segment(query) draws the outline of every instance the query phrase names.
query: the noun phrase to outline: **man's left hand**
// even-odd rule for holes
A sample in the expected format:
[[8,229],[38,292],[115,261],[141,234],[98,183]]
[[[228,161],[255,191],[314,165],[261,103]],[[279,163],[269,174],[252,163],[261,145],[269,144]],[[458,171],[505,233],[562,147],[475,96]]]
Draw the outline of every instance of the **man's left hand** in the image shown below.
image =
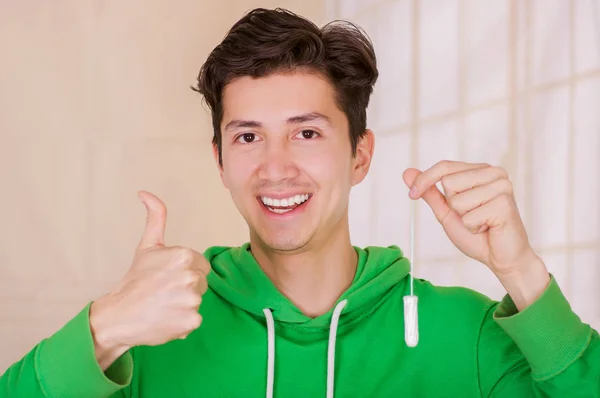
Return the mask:
[[[514,197],[513,186],[505,169],[484,164],[476,164],[453,161],[442,161],[422,172],[412,168],[407,169],[403,175],[404,182],[411,188],[409,195],[413,199],[422,198],[430,207],[451,241],[464,254],[488,266],[504,286],[519,309],[523,308],[532,303],[546,287],[549,281],[549,274],[543,262],[536,254],[531,246]],[[445,193],[440,192],[436,185],[440,181]]]

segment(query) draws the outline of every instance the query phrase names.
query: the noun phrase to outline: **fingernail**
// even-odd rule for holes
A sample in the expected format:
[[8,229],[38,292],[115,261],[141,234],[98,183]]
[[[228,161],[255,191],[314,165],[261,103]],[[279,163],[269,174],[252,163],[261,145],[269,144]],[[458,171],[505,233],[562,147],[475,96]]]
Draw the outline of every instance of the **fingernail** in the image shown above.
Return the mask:
[[411,198],[415,199],[417,196],[417,189],[414,185],[410,190],[409,194]]

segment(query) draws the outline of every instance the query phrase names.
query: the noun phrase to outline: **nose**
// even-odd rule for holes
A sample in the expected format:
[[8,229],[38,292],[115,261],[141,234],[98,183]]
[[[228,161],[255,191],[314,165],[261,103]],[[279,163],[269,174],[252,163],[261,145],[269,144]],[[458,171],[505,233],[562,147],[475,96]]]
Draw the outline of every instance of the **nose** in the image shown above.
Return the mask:
[[298,174],[298,169],[296,165],[294,157],[290,149],[289,144],[286,140],[272,140],[265,144],[258,172],[258,176],[260,179],[272,182],[278,182],[295,178]]

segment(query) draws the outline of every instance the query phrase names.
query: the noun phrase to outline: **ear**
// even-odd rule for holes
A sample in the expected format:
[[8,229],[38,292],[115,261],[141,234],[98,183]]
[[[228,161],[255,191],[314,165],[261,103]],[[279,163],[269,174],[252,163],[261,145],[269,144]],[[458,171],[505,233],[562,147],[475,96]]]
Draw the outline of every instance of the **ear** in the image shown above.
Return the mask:
[[356,154],[353,160],[352,181],[353,186],[361,182],[365,178],[368,173],[374,151],[375,143],[375,137],[373,131],[369,129],[367,129],[362,137],[357,144]]
[[217,145],[213,143],[212,146],[212,150],[214,159],[216,163],[222,182],[226,188],[228,188],[223,175],[224,172],[223,167],[219,162],[219,153]]

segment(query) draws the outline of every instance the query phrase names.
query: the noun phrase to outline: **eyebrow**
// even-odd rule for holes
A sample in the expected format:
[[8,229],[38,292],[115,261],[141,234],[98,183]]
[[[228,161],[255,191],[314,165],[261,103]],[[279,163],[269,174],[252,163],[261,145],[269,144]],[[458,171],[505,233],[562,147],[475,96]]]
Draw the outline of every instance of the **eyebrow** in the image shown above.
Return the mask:
[[[287,119],[287,124],[299,124],[308,122],[313,121],[320,121],[325,123],[331,126],[331,121],[329,117],[317,112],[311,112],[305,114],[294,116]],[[259,122],[251,120],[232,120],[225,126],[224,131],[229,131],[241,128],[259,128],[263,125]]]

